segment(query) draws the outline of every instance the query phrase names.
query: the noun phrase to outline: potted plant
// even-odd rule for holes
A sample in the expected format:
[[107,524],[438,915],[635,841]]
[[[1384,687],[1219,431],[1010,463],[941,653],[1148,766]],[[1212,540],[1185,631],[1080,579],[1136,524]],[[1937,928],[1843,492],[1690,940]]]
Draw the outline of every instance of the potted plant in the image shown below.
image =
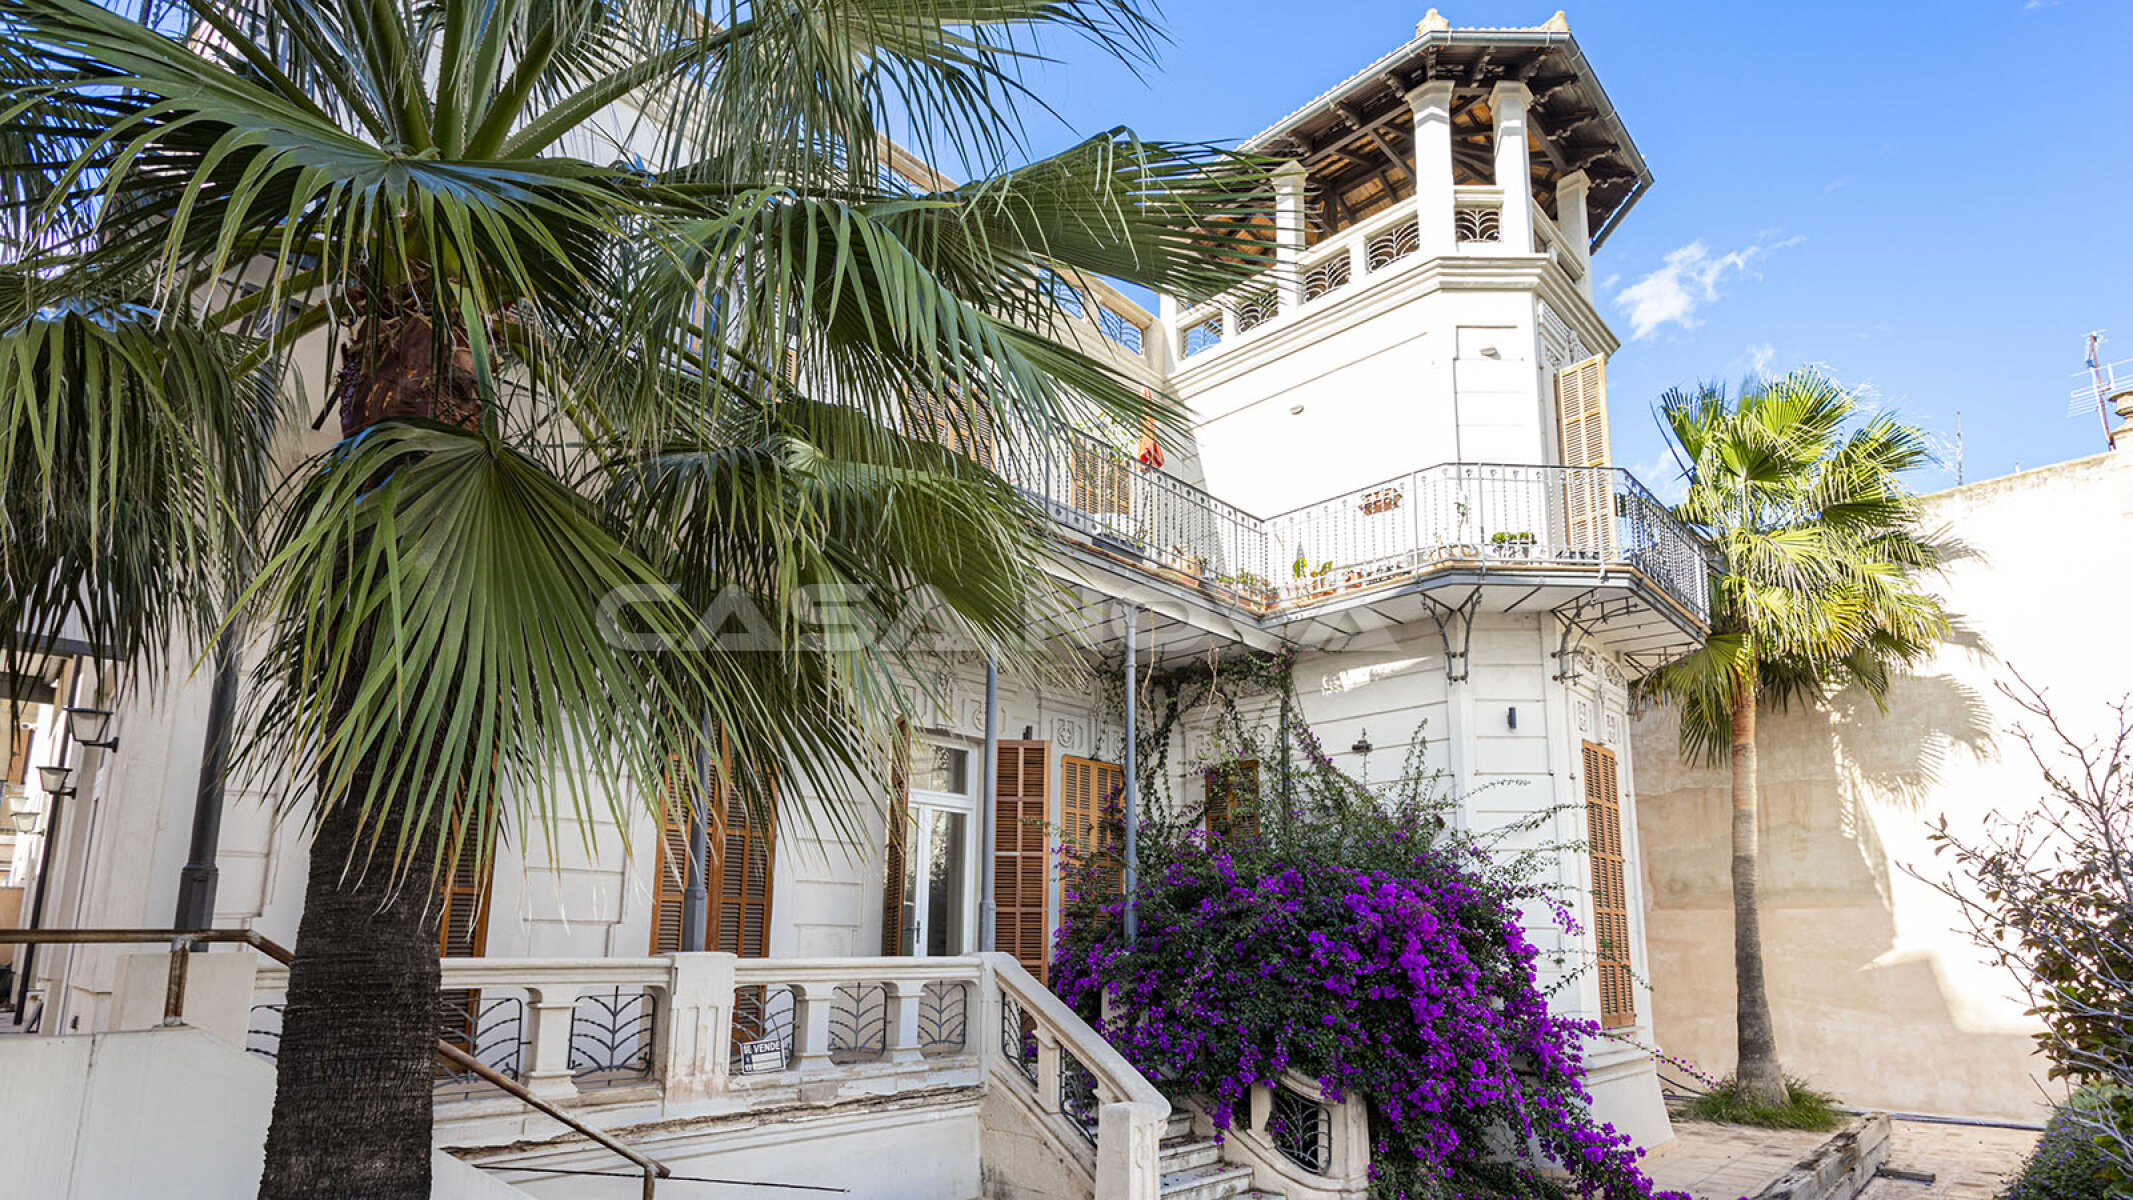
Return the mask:
[[1493,557],[1504,558],[1526,559],[1533,556],[1536,543],[1535,535],[1530,531],[1507,531],[1499,530],[1490,536],[1490,552]]

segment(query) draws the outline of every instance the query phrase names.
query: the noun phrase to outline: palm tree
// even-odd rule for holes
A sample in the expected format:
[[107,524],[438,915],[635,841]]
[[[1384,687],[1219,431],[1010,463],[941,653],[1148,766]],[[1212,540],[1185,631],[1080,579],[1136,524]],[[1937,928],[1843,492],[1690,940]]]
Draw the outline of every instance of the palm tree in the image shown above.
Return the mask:
[[1763,705],[1816,704],[1837,687],[1856,685],[1882,705],[1897,672],[1925,657],[1949,632],[1949,618],[1920,580],[1944,561],[1953,548],[1919,530],[1919,505],[1901,476],[1928,460],[1922,433],[1884,414],[1867,418],[1852,395],[1814,370],[1800,370],[1781,379],[1749,381],[1731,401],[1720,386],[1670,391],[1659,408],[1687,486],[1675,514],[1708,541],[1711,550],[1712,632],[1705,646],[1653,673],[1643,687],[1678,713],[1682,754],[1714,764],[1730,758],[1737,1007],[1737,1085],[1756,1102],[1782,1106],[1789,1094],[1778,1056],[1764,976],[1757,898],[1758,802],[1756,726]]
[[[10,656],[41,652],[66,628],[133,662],[136,687],[245,623],[258,633],[240,757],[311,830],[312,864],[291,976],[261,1196],[427,1196],[438,979],[435,881],[500,836],[537,844],[605,809],[619,825],[717,732],[734,746],[729,786],[823,799],[807,816],[841,821],[895,717],[909,650],[857,637],[803,649],[805,599],[833,593],[846,611],[891,626],[900,596],[925,589],[952,627],[1028,666],[1058,597],[1043,575],[1036,513],[988,469],[1080,413],[1175,419],[1053,322],[1057,279],[1089,273],[1204,297],[1266,265],[1267,164],[1118,131],[959,188],[893,171],[892,124],[925,156],[992,164],[1017,152],[1018,66],[1062,34],[1134,60],[1154,36],[1135,0],[760,0],[718,8],[677,0],[154,0],[133,20],[85,0],[0,0],[0,466]],[[778,623],[771,653],[719,653],[693,636],[697,612],[736,592]],[[340,436],[305,456],[294,407]]]

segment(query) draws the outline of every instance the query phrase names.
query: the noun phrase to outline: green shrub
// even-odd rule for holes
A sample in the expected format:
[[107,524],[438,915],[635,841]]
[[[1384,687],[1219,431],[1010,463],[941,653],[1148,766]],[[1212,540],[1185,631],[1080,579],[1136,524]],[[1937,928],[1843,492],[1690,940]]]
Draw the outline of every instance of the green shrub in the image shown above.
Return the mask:
[[1683,1114],[1687,1119],[1779,1129],[1825,1131],[1837,1128],[1846,1118],[1834,1098],[1795,1078],[1787,1078],[1788,1104],[1775,1107],[1757,1103],[1743,1096],[1734,1078],[1728,1075],[1713,1091],[1689,1101]]
[[2102,1096],[2094,1089],[2084,1089],[2066,1106],[2057,1111],[2021,1171],[2001,1195],[2003,1200],[2102,1200],[2127,1194],[2119,1185],[2110,1182],[2109,1162],[2096,1144],[2094,1128],[2080,1120],[2080,1110],[2089,1110],[2102,1103]]

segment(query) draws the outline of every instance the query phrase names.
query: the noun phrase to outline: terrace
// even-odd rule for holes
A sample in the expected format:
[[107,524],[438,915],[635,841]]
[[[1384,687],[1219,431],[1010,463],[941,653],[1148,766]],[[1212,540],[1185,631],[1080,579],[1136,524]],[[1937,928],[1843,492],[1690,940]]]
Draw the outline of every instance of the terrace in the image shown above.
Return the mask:
[[1642,483],[1621,468],[1469,463],[1437,464],[1263,519],[1085,435],[1070,431],[1003,461],[1003,474],[1049,515],[1068,552],[1100,573],[1118,574],[1221,611],[1230,622],[1299,639],[1335,626],[1334,616],[1365,604],[1394,619],[1400,600],[1434,618],[1551,607],[1570,622],[1579,638],[1614,649],[1642,669],[1693,646],[1708,631],[1708,572],[1703,546]]

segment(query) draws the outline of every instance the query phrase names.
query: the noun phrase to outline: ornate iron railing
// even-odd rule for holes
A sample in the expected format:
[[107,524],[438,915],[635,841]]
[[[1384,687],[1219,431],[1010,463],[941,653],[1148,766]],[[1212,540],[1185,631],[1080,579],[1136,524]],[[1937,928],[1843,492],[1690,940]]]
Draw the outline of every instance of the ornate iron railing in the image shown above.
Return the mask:
[[1698,621],[1708,621],[1707,572],[1701,543],[1636,479],[1623,469],[1504,464],[1446,464],[1430,467],[1263,520],[1078,431],[1062,430],[1042,444],[1002,462],[1003,473],[1056,522],[1105,550],[1260,615],[1460,564],[1479,567],[1633,567]]
[[648,988],[628,989],[616,988],[605,991],[581,994],[572,1009],[568,1065],[579,1090],[634,1084],[649,1077],[653,1069],[653,1052],[657,1023],[657,992]]
[[1324,1174],[1330,1169],[1332,1144],[1331,1113],[1323,1103],[1283,1086],[1269,1088],[1269,1106],[1266,1130],[1269,1140],[1281,1154],[1304,1169],[1316,1174]]
[[1100,1104],[1094,1074],[1070,1051],[1062,1048],[1059,1057],[1059,1108],[1071,1126],[1093,1146],[1097,1141]]

